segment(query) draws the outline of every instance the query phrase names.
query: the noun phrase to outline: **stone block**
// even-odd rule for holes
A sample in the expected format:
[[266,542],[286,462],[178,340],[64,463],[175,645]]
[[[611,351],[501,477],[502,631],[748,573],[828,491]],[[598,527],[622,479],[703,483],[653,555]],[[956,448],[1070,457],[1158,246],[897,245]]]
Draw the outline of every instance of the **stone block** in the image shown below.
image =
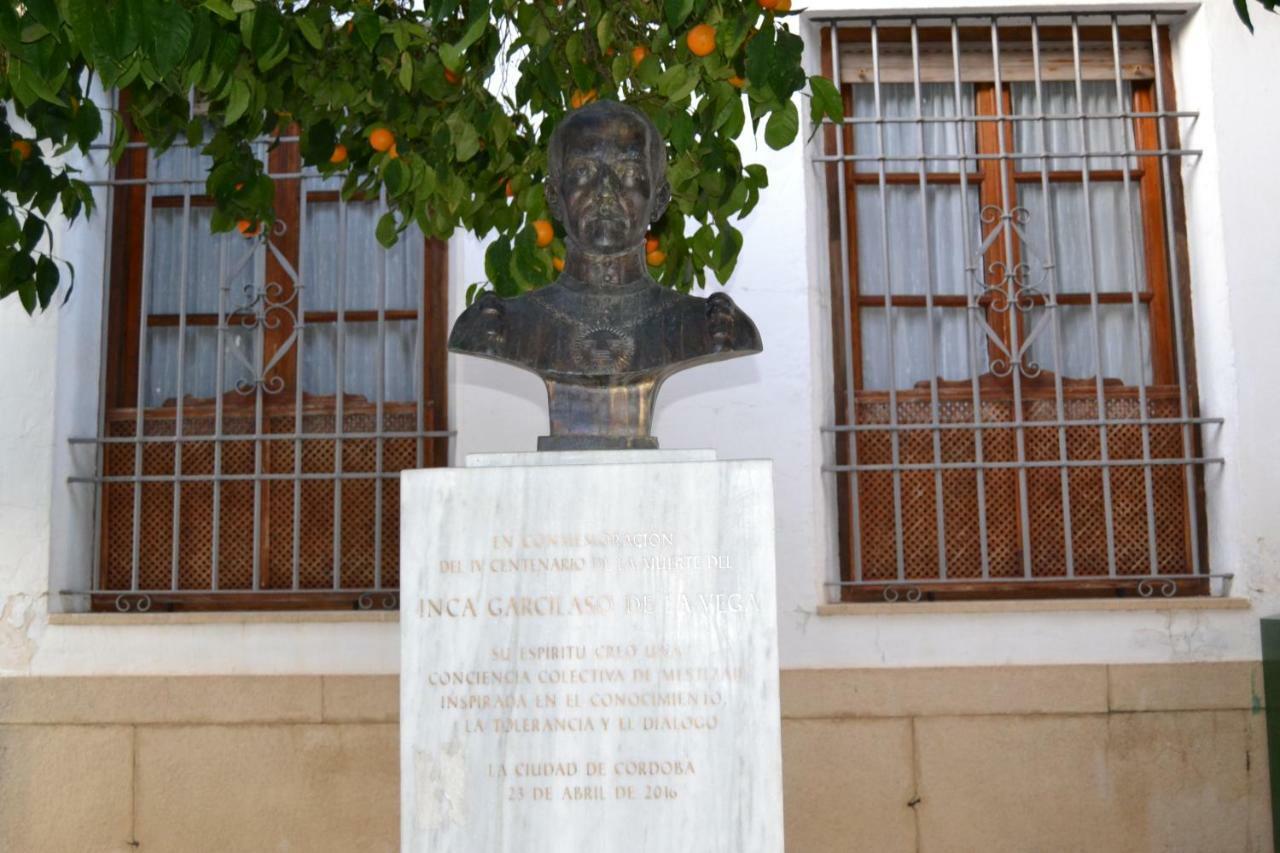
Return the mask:
[[323,718],[325,722],[359,722],[396,723],[399,717],[399,678],[393,675],[374,675],[370,676],[323,676]]
[[1250,709],[1263,698],[1261,664],[1256,661],[1236,661],[1232,662],[1200,662],[1192,663],[1115,665],[1108,667],[1110,709],[1116,711],[1161,711]]
[[1249,801],[1248,822],[1249,834],[1247,850],[1251,853],[1274,853],[1273,838],[1273,821],[1270,784],[1270,772],[1267,743],[1266,718],[1262,712],[1249,714],[1248,729],[1248,771]]
[[1247,849],[1249,802],[1247,758],[1248,723],[1244,712],[1188,712],[1067,716],[932,718],[917,720],[920,849],[936,853],[1000,853],[1104,851],[1131,853],[1230,851]]
[[830,853],[860,851],[882,853],[916,853],[915,819],[910,803],[914,796],[911,724],[909,720],[791,720],[783,725],[784,809],[787,853]]
[[203,726],[143,727],[138,729],[136,835],[142,850],[223,853],[227,851],[307,851],[311,853],[390,853],[399,849],[398,760],[398,728],[393,725],[303,725],[279,726]]
[[318,676],[67,677],[0,678],[0,723],[87,724],[318,722],[321,717],[321,684]]
[[781,684],[783,717],[792,719],[817,718],[1060,713],[1096,713],[1106,710],[1107,675],[1105,666],[1081,665],[919,668],[817,670],[783,670]]
[[69,851],[92,851],[99,853],[126,853],[131,850],[132,770],[133,733],[128,726],[19,726],[1,725],[0,730],[0,850],[16,853],[65,853]]

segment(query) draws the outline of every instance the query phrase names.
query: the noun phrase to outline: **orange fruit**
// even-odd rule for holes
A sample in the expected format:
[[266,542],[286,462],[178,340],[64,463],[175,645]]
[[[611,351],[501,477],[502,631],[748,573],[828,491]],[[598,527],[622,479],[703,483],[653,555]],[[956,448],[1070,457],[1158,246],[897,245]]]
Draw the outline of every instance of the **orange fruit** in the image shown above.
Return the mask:
[[648,265],[656,267],[662,265],[666,259],[665,253],[660,250],[656,250],[647,252],[646,259]]
[[394,142],[388,152],[388,156],[392,159],[399,159],[398,151],[395,143]]
[[660,246],[660,240],[655,236],[651,234],[646,236],[645,250],[647,254],[658,250]]
[[790,11],[792,6],[792,0],[777,0],[774,10],[777,13],[786,13]]
[[461,76],[457,73],[446,67],[444,67],[444,79],[451,85],[458,85],[461,81]]
[[238,221],[237,225],[237,229],[241,235],[247,238],[257,237],[261,229],[260,224],[256,225],[248,220],[243,219]]
[[370,133],[369,142],[372,148],[378,152],[388,152],[395,144],[395,136],[390,130],[383,128],[377,128]]
[[338,143],[334,148],[329,159],[330,164],[340,164],[346,161],[348,157],[348,151],[345,145]]
[[25,161],[31,157],[33,150],[33,146],[28,140],[22,139],[13,140],[12,146],[12,150],[18,153],[20,160]]
[[510,198],[514,196],[514,191],[510,180],[505,181],[505,193],[506,197]]
[[690,51],[698,57],[705,57],[714,51],[716,42],[716,30],[710,25],[703,23],[692,28],[686,36],[686,43]]
[[552,262],[554,269],[558,272],[563,271],[565,264],[564,259],[557,257],[553,257]]
[[648,48],[643,45],[636,45],[631,51],[631,60],[634,65],[638,65],[648,56],[649,52]]
[[536,233],[536,245],[540,248],[544,248],[550,244],[554,237],[554,231],[550,221],[543,219],[539,219],[532,223]]
[[239,192],[244,188],[244,182],[237,182],[234,186],[234,191]]
[[604,51],[604,56],[611,58],[616,54],[616,50],[611,47]]
[[572,94],[570,104],[573,109],[577,109],[595,100],[596,100],[597,93],[595,89],[591,89],[584,92],[580,90],[575,90]]
[[775,8],[779,0],[756,0],[761,9],[770,10]]
[[743,88],[746,82],[744,78],[735,75],[728,78],[727,82],[737,88]]

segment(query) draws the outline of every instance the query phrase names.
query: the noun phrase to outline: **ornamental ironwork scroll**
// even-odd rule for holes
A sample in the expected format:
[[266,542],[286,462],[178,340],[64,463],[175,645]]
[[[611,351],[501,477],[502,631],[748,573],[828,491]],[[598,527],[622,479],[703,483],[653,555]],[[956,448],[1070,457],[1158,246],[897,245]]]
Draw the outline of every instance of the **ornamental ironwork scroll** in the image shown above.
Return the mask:
[[[974,318],[989,343],[988,371],[997,377],[1010,377],[1016,367],[1027,379],[1041,375],[1042,367],[1029,356],[1032,345],[1052,320],[1057,301],[1051,289],[1046,293],[1045,287],[1054,266],[1043,260],[1032,248],[1024,230],[1031,213],[1023,206],[1005,210],[995,205],[987,205],[980,212],[980,222],[990,230],[981,242],[967,271],[972,278],[978,297],[971,307]],[[987,308],[997,313],[1021,315],[1030,319],[1025,336],[1018,341],[1015,349],[987,320]],[[1016,263],[1006,260],[986,261],[987,253],[996,241],[1009,237],[1018,259]],[[1032,312],[1037,306],[1046,309],[1037,316]]]

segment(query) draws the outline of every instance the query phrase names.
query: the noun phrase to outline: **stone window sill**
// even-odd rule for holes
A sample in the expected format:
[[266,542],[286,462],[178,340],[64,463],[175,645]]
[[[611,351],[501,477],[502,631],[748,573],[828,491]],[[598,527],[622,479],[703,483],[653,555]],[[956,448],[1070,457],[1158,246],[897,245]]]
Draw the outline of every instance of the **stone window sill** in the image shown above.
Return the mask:
[[1122,611],[1126,612],[1212,610],[1247,610],[1253,606],[1248,598],[1234,597],[1180,597],[1176,598],[1161,598],[1091,599],[1087,598],[968,601],[890,602],[855,602],[818,605],[817,612],[818,616],[863,616],[973,613],[1088,612]]
[[397,611],[210,611],[204,612],[119,613],[96,612],[90,613],[50,613],[49,624],[73,626],[118,626],[226,624],[363,623],[397,623],[400,615]]

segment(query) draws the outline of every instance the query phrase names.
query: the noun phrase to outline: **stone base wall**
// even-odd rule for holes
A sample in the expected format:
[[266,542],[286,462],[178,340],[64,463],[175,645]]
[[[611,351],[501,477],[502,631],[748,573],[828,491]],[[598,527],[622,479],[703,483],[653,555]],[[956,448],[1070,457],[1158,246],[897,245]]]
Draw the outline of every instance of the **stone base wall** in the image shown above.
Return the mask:
[[[866,670],[793,670],[782,673],[786,829],[788,853],[837,851],[959,853],[1079,851],[1225,853],[1272,850],[1266,743],[1260,665],[1250,663]],[[201,851],[393,851],[398,849],[397,684],[393,676],[0,678],[0,850],[33,853],[75,851],[194,853]]]

